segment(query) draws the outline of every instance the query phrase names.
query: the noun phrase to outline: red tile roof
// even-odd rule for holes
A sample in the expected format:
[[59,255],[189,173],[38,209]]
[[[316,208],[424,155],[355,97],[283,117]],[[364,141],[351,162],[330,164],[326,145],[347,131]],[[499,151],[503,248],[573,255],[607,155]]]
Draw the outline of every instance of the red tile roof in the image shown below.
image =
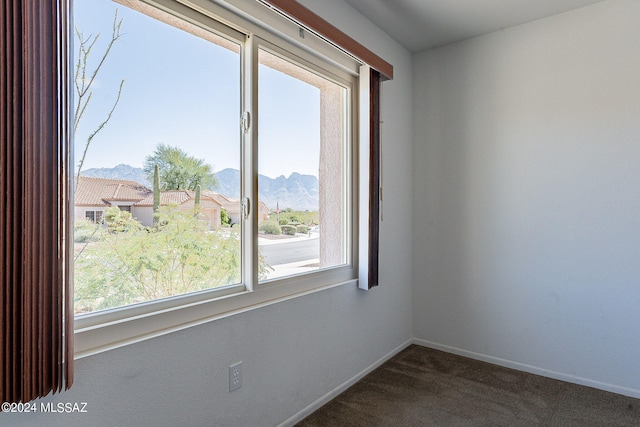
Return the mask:
[[[167,205],[172,204],[179,205],[187,201],[192,198],[195,198],[195,193],[190,191],[178,190],[172,190],[170,191],[162,191],[160,194],[160,205]],[[136,206],[153,206],[153,192],[144,199],[136,203]]]
[[[75,196],[75,206],[110,206],[113,201],[127,201],[136,206],[153,206],[153,191],[142,185],[134,181],[87,177],[81,177]],[[195,192],[186,190],[161,191],[160,205],[168,205],[172,204],[179,205],[195,198]],[[206,191],[201,196],[201,200],[211,200],[222,206],[222,199],[228,200],[224,196],[211,192]]]
[[108,206],[115,201],[130,201],[134,204],[139,201],[153,195],[153,191],[134,181],[88,177],[80,176],[75,196],[75,205],[82,206]]
[[221,205],[225,210],[230,211],[239,211],[240,207],[240,199],[231,198],[215,192],[205,190],[202,192],[204,197],[205,195],[211,198]]

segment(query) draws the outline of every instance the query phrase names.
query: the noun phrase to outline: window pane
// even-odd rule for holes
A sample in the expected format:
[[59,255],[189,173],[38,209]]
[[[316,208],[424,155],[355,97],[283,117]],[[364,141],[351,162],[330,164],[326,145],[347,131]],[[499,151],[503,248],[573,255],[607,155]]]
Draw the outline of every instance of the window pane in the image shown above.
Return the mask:
[[[74,18],[78,33],[75,40],[77,128],[75,132],[75,143],[76,179],[75,218],[75,313],[91,312],[239,283],[241,279],[239,214],[240,210],[240,44],[134,1],[126,1],[134,10],[106,0],[75,0]],[[93,72],[104,57],[104,62],[93,79]],[[114,43],[108,49],[113,33]]]
[[259,149],[259,174],[258,193],[264,215],[259,215],[259,249],[268,266],[262,280],[298,274],[347,263],[347,184],[346,128],[347,106],[347,89],[321,76],[261,48],[259,52]]

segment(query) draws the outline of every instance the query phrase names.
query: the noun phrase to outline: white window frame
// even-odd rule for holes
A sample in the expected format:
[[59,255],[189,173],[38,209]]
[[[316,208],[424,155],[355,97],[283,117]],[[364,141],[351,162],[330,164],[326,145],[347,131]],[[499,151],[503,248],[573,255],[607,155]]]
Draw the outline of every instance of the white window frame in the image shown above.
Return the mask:
[[[236,41],[241,35],[244,48],[242,71],[243,87],[252,88],[242,93],[242,111],[249,111],[252,119],[248,133],[243,133],[241,194],[250,200],[251,213],[242,226],[242,258],[243,266],[242,283],[78,316],[75,320],[75,359],[81,358],[107,350],[247,311],[277,302],[333,287],[358,284],[358,228],[359,207],[363,202],[359,200],[358,165],[359,103],[365,102],[358,83],[360,71],[368,73],[368,68],[311,33],[279,14],[255,1],[237,0],[143,0],[144,2],[201,27]],[[347,227],[348,264],[260,283],[257,276],[258,236],[257,160],[258,134],[257,81],[257,51],[259,45],[272,47],[295,63],[349,88],[349,140],[347,158],[350,178],[346,199],[350,223]],[[254,267],[246,269],[247,262]]]

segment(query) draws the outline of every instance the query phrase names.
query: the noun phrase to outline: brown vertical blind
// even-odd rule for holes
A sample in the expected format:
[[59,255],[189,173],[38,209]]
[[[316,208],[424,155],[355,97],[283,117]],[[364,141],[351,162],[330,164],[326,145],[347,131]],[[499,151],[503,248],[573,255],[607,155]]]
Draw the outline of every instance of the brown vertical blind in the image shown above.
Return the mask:
[[73,313],[71,309],[71,299],[68,240],[70,235],[68,170],[69,164],[68,34],[69,0],[23,0],[2,2],[0,6],[0,43],[2,51],[0,59],[0,202],[0,320],[0,365],[2,370],[0,393],[0,402],[25,402],[71,386],[73,357]]
[[369,272],[368,283],[369,288],[378,286],[379,274],[379,233],[380,211],[380,118],[380,104],[381,74],[377,71],[371,68],[370,73],[370,133],[369,156],[370,165],[369,176],[369,251],[368,268]]

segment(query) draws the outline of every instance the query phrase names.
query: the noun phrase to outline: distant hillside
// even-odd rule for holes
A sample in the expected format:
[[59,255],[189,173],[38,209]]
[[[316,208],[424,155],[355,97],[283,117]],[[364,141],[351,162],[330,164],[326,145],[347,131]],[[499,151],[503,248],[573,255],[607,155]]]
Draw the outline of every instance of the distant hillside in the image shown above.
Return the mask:
[[[265,202],[269,208],[274,209],[278,206],[282,209],[289,207],[295,210],[318,210],[319,202],[319,182],[317,177],[310,175],[304,175],[294,172],[287,178],[283,176],[272,178],[262,175],[258,175],[258,181],[259,199]],[[240,172],[235,169],[225,169],[215,174],[220,182],[219,192],[230,197],[239,197],[240,181]]]
[[[288,178],[281,176],[273,179],[263,175],[258,176],[259,190],[259,199],[265,202],[269,208],[274,209],[278,206],[282,209],[289,208],[296,210],[318,210],[319,202],[319,184],[317,176],[305,175],[293,172]],[[83,171],[81,175],[102,178],[132,180],[151,188],[151,184],[142,169],[123,164],[111,168],[94,168]],[[239,198],[240,194],[240,174],[238,170],[229,168],[216,173],[220,186],[216,191],[228,197]]]

